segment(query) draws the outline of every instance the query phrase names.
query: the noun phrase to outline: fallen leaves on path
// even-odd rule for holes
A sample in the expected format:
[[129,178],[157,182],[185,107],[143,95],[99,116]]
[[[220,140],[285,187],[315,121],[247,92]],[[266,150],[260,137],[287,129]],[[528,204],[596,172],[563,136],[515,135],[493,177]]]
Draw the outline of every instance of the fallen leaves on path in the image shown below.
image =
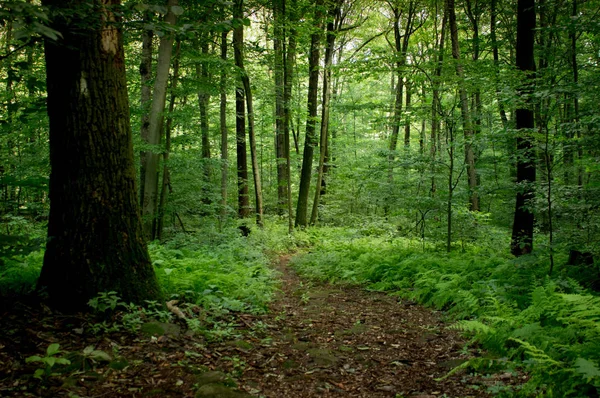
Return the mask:
[[[0,333],[0,397],[62,397],[244,397],[253,396],[279,398],[294,397],[404,397],[421,398],[454,397],[487,397],[487,386],[499,380],[460,373],[438,380],[475,353],[463,350],[464,342],[454,331],[448,330],[437,313],[409,302],[399,302],[397,298],[348,286],[333,286],[308,282],[299,278],[287,265],[289,257],[281,257],[277,266],[282,279],[281,290],[267,315],[237,314],[228,318],[231,330],[222,340],[210,342],[203,337],[186,330],[185,323],[149,325],[163,331],[156,336],[118,332],[97,336],[84,333],[86,318],[57,316],[37,305],[18,305],[1,309],[3,327]],[[58,343],[72,365],[56,368],[43,380],[34,379],[35,364],[24,362],[29,356],[42,354],[50,343]],[[82,353],[102,352],[110,356],[110,361],[85,357]],[[502,382],[516,383],[510,373]]]

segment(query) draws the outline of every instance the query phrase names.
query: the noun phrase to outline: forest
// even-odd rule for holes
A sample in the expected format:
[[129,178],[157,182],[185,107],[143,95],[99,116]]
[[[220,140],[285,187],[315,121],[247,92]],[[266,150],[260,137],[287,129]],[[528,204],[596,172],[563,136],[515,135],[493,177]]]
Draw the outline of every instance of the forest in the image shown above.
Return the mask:
[[0,396],[13,397],[456,397],[600,397],[600,1],[588,0],[4,0],[0,8]]

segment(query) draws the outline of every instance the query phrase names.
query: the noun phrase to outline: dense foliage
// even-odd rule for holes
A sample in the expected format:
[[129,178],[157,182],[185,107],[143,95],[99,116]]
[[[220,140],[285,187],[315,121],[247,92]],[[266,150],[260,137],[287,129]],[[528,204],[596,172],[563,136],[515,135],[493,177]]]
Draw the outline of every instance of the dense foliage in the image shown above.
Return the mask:
[[[125,59],[135,153],[141,154],[138,164],[140,203],[144,197],[145,176],[156,183],[154,210],[143,214],[153,265],[167,300],[178,300],[186,312],[202,308],[214,315],[239,311],[264,312],[276,287],[270,254],[312,247],[293,262],[301,273],[320,280],[355,283],[444,310],[456,328],[474,337],[472,343],[489,352],[463,366],[477,372],[519,368],[531,375],[519,394],[551,396],[594,396],[600,390],[599,319],[600,198],[599,139],[600,29],[597,0],[547,0],[535,2],[535,74],[516,68],[518,1],[444,0],[373,0],[173,1],[130,1],[118,8],[125,37]],[[60,41],[62,35],[49,27],[54,11],[36,1],[5,1],[0,11],[0,297],[32,296],[42,266],[49,210],[48,185],[50,173],[48,124],[43,40]],[[535,215],[534,242],[518,259],[509,255],[517,194],[532,193],[521,210]],[[294,227],[300,186],[310,186],[305,212],[313,216],[307,229]],[[151,106],[159,68],[169,69],[165,106],[157,110]],[[526,160],[536,168],[536,181],[518,181],[517,160]],[[534,129],[518,129],[516,113],[523,108],[534,113]],[[156,175],[146,176],[144,158],[150,154],[159,160]],[[157,143],[150,143],[146,133],[151,115],[158,129]],[[106,291],[100,300],[110,307],[119,300]],[[527,137],[528,149],[516,150],[522,137]],[[137,311],[135,306],[119,302],[120,310]],[[158,50],[170,46],[172,51],[166,59]],[[235,58],[231,32],[237,33]],[[160,308],[151,313],[166,316]]]

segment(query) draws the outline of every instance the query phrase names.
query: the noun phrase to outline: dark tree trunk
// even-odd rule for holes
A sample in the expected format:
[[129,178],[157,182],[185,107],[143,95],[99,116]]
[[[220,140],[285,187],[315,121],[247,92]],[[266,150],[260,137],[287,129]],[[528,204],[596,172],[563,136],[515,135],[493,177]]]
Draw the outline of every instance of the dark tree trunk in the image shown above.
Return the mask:
[[[285,56],[284,61],[284,122],[283,126],[284,130],[284,145],[286,161],[287,187],[288,232],[293,232],[294,224],[292,204],[291,175],[291,167],[290,130],[292,119],[292,89],[295,76],[294,71],[296,64],[296,38],[297,34],[295,26],[297,22],[297,0],[292,0],[291,7],[286,8],[286,1],[284,0],[284,15],[288,15],[289,28],[285,30],[288,32],[287,45],[283,52]],[[294,135],[294,141],[296,145],[296,152],[298,152],[297,138]]]
[[[238,191],[238,214],[240,218],[248,218],[250,214],[249,192],[248,183],[247,150],[245,131],[245,99],[243,86],[240,81],[236,89],[236,140]],[[243,26],[239,25],[233,31],[234,59],[242,59],[243,33]],[[233,10],[233,18],[238,19],[243,19],[243,2],[239,0],[235,4]]]
[[[530,106],[530,99],[526,98],[526,106],[516,110],[516,127],[518,131],[517,142],[517,185],[516,206],[512,234],[511,253],[516,256],[531,253],[533,246],[533,238],[534,216],[533,211],[528,207],[529,203],[534,197],[534,184],[536,180],[535,155],[533,145],[532,130],[534,126],[534,113]],[[534,49],[534,42],[536,23],[535,0],[519,0],[517,16],[517,37],[516,60],[517,68],[527,74],[530,81],[522,88],[521,93],[526,96],[531,93],[533,74],[535,70]]]
[[[221,215],[223,220],[227,214],[227,201],[228,179],[228,139],[227,116],[227,78],[226,69],[222,67],[220,78],[220,122],[221,144]],[[227,41],[228,31],[221,32],[221,42],[220,46],[221,50],[221,58],[225,64],[227,60]]]
[[[144,30],[142,38],[142,52],[139,70],[140,70],[141,98],[140,97],[142,111],[141,126],[141,134],[142,142],[148,143],[149,115],[149,111],[152,95],[151,87],[152,73],[152,54],[153,30]],[[143,205],[144,192],[146,152],[142,151],[140,153],[140,205]],[[151,20],[151,14],[149,11],[144,14],[144,21],[149,23]]]
[[315,29],[311,37],[311,41],[309,61],[309,72],[308,105],[307,103],[308,115],[306,125],[306,136],[304,147],[299,193],[297,206],[295,226],[305,227],[308,223],[308,202],[310,185],[312,173],[312,168],[314,149],[317,145],[316,134],[315,135],[318,103],[318,90],[319,68],[320,50],[322,34],[322,0],[316,0],[314,21]]
[[143,237],[136,190],[136,181],[126,82],[122,35],[116,24],[106,25],[105,21],[119,20],[109,7],[118,5],[119,1],[74,1],[65,6],[65,1],[45,0],[43,4],[56,10],[58,15],[70,15],[69,20],[58,17],[53,21],[53,28],[61,32],[64,38],[57,42],[46,39],[46,57],[51,168],[50,191],[51,208],[49,217],[48,238],[44,262],[37,288],[46,292],[51,305],[65,311],[85,310],[87,302],[101,292],[116,291],[124,301],[140,303],[160,298],[160,291]]
[[324,63],[325,69],[323,75],[322,104],[321,130],[320,133],[320,146],[319,161],[316,185],[310,221],[311,226],[316,224],[318,216],[318,209],[322,190],[325,186],[324,181],[324,167],[328,146],[328,140],[330,109],[331,87],[331,69],[335,43],[336,33],[340,17],[341,8],[341,1],[339,0],[331,4],[331,8],[329,12],[329,20],[327,24],[326,46]]

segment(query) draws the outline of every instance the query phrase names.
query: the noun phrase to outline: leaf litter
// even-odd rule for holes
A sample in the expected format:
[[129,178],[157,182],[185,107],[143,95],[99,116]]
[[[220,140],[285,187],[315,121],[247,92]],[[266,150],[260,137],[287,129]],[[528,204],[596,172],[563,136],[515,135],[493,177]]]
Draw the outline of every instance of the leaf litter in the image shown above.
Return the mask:
[[[353,286],[321,284],[304,280],[287,266],[290,256],[281,256],[276,266],[281,278],[281,287],[267,314],[258,315],[239,313],[225,315],[223,320],[230,328],[219,340],[190,331],[182,318],[171,324],[149,323],[138,333],[119,331],[97,335],[85,332],[90,320],[84,316],[64,316],[52,312],[38,303],[4,303],[0,306],[2,325],[0,332],[0,396],[7,397],[270,397],[403,397],[424,398],[447,397],[489,397],[488,387],[495,384],[521,384],[524,376],[505,373],[499,376],[485,376],[459,371],[445,378],[449,371],[478,355],[475,346],[465,350],[465,342],[456,331],[448,329],[440,313],[378,292],[369,292]],[[26,358],[44,355],[51,344],[60,344],[59,357],[68,360],[39,371],[41,365]]]

